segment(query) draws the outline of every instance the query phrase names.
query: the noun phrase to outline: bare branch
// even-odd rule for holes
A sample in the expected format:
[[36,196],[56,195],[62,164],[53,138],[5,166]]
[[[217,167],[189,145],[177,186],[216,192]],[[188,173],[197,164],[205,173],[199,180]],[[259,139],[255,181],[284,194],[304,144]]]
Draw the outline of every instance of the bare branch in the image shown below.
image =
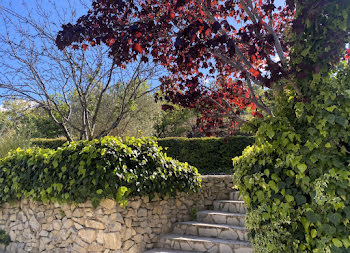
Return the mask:
[[[235,121],[239,123],[240,124],[246,123],[248,122],[241,118],[237,115],[230,111],[214,99],[208,96],[204,98],[206,98],[213,103],[220,107],[221,110],[225,112],[225,114],[220,114],[220,117],[225,116],[231,118]],[[223,100],[228,104],[226,105],[230,106],[227,101],[226,102],[224,98]]]
[[[56,33],[61,24],[75,19],[75,6],[68,4],[66,10],[57,9],[56,1],[48,0],[52,7],[51,9],[44,8],[39,5],[29,7],[37,10],[34,14],[27,10],[26,14],[20,14],[7,8],[0,9],[0,14],[3,19],[4,29],[0,33],[0,88],[2,97],[21,98],[38,103],[56,124],[60,126],[68,139],[72,140],[74,135],[90,139],[96,137],[99,132],[108,132],[118,126],[119,122],[130,113],[128,106],[131,100],[136,100],[147,94],[149,90],[144,90],[142,83],[152,78],[156,73],[154,65],[149,67],[145,63],[135,67],[131,65],[125,70],[116,66],[115,62],[108,57],[108,50],[107,46],[94,47],[86,51],[67,48],[61,51],[55,45]],[[60,23],[56,23],[56,20],[51,20],[50,11],[59,14]],[[107,121],[97,125],[99,117],[103,117],[108,114]],[[131,73],[130,77],[125,76],[126,71]]]
[[247,85],[249,89],[251,96],[252,102],[258,107],[269,114],[269,115],[273,115],[273,114],[270,108],[266,107],[264,104],[260,103],[257,99],[253,88],[251,82],[250,78],[249,78],[245,81],[247,81]]

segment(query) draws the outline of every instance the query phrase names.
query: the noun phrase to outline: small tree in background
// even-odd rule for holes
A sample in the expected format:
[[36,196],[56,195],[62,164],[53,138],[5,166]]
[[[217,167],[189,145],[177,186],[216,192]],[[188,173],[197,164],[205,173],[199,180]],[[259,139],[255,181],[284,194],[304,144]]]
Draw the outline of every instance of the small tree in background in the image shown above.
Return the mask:
[[62,135],[62,129],[57,126],[41,108],[37,107],[37,105],[27,101],[19,100],[10,100],[2,102],[0,113],[0,157],[6,156],[9,151],[19,147],[23,148],[28,147],[31,145],[30,139],[38,137],[53,138],[58,137]]
[[36,138],[40,137],[47,138],[55,138],[63,135],[62,129],[57,126],[49,117],[42,108],[38,107],[38,105],[31,102],[20,100],[6,100],[2,102],[0,114],[0,128],[2,133],[14,131],[18,135],[28,136],[26,138]]
[[154,128],[155,132],[155,136],[159,138],[170,137],[180,137],[178,136],[187,137],[200,137],[200,132],[195,130],[197,129],[196,122],[198,114],[194,109],[184,108],[179,107],[181,106],[167,104],[163,104],[162,107],[163,110],[157,115],[155,117]]
[[[130,113],[134,113],[134,105],[138,99],[147,94],[158,87],[154,86],[146,90],[144,85],[146,81],[152,82],[153,78],[158,75],[158,68],[152,62],[146,63],[136,56],[132,64],[119,65],[112,59],[108,57],[109,52],[106,46],[93,47],[88,51],[88,44],[79,49],[67,48],[59,51],[55,44],[55,36],[59,29],[60,24],[74,20],[76,16],[75,2],[70,2],[70,7],[63,10],[58,8],[54,2],[45,3],[45,9],[42,3],[38,2],[36,6],[30,6],[25,14],[18,14],[3,6],[0,7],[1,23],[4,28],[0,34],[0,97],[20,99],[34,103],[44,110],[53,122],[62,129],[64,136],[70,141],[75,137],[81,139],[90,139],[110,134]],[[100,119],[108,115],[108,120],[102,123]]]

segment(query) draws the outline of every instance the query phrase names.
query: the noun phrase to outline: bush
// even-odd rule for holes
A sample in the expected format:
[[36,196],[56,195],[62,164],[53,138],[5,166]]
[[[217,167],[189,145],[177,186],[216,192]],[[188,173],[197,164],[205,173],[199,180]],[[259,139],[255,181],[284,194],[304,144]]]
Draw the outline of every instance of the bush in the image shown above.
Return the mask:
[[61,138],[48,139],[44,138],[34,138],[30,140],[32,145],[38,147],[43,148],[56,149],[59,147],[60,147],[67,142],[67,139],[63,137]]
[[1,134],[0,145],[0,158],[7,156],[10,151],[13,150],[17,149],[19,147],[24,148],[29,147],[30,142],[28,137],[23,134],[19,134],[14,131],[8,131],[10,132],[3,133]]
[[[157,140],[158,144],[166,149],[165,151],[167,155],[176,159],[182,162],[187,162],[191,165],[197,167],[201,174],[210,174],[225,173],[232,174],[233,169],[232,164],[232,157],[241,155],[244,148],[250,145],[254,142],[254,138],[247,136],[234,136],[236,137],[220,138],[195,138],[175,137],[163,138]],[[63,138],[51,139],[45,139],[31,139],[32,144],[38,147],[55,149],[63,145],[67,140]]]
[[240,156],[245,147],[252,144],[254,141],[254,137],[244,136],[234,136],[236,137],[222,138],[187,138],[179,137],[159,139],[158,140],[159,145],[166,148],[166,152],[169,156],[179,160],[179,161],[186,162],[198,168],[199,172],[202,174],[209,174],[226,173],[231,174],[233,173],[232,158],[236,156]]
[[72,201],[82,203],[90,199],[96,207],[102,198],[115,199],[119,202],[124,202],[127,196],[138,196],[149,195],[151,199],[154,194],[175,196],[177,192],[186,192],[197,191],[201,185],[197,169],[168,157],[162,153],[154,139],[150,138],[135,139],[130,137],[123,142],[120,138],[110,137],[105,137],[98,140],[71,142],[55,150],[36,148],[24,150],[18,149],[5,158],[0,160],[0,203],[18,200],[22,198],[31,198],[45,202],[52,202],[57,201],[61,202]]
[[234,159],[235,172],[234,181],[244,196],[248,209],[246,226],[250,231],[251,240],[256,253],[269,252],[304,253],[341,253],[350,252],[350,144],[350,93],[349,89],[350,77],[350,66],[340,66],[337,73],[322,80],[322,85],[316,88],[317,94],[307,103],[297,100],[294,93],[288,92],[279,98],[277,102],[275,117],[270,117],[250,123],[256,124],[256,144],[244,150],[243,155]]
[[11,240],[9,235],[8,234],[7,235],[5,231],[0,229],[0,244],[2,244],[6,246],[10,244]]

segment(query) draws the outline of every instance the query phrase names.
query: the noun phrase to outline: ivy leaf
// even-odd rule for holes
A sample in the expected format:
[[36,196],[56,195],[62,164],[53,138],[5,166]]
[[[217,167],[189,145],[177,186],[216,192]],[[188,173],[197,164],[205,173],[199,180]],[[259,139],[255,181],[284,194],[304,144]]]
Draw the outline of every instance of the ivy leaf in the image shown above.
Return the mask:
[[115,198],[117,203],[121,202],[124,198],[125,200],[125,196],[128,190],[128,188],[124,186],[120,186],[122,187],[119,187],[117,191],[116,198]]
[[343,210],[345,212],[347,220],[348,219],[350,219],[350,206],[346,206]]
[[264,193],[262,191],[258,191],[257,193],[256,191],[256,194],[260,203],[261,202],[264,200]]
[[291,202],[294,201],[294,197],[290,195],[286,195],[285,197],[287,201],[287,202]]
[[271,129],[268,129],[266,133],[268,137],[272,139],[273,138],[275,134],[274,130],[270,128]]
[[300,172],[303,173],[306,171],[307,167],[307,165],[305,164],[298,164],[297,167]]
[[311,233],[311,237],[314,238],[317,236],[317,230],[316,229],[312,229],[310,235]]
[[332,147],[331,143],[327,142],[325,145],[326,148],[331,148]]
[[324,108],[329,112],[333,112],[336,107],[335,105],[331,106]]
[[348,120],[345,118],[341,116],[336,116],[335,118],[335,122],[340,125],[344,127],[347,127],[348,125]]
[[345,248],[349,248],[350,246],[350,240],[348,239],[342,239],[342,242]]
[[58,161],[56,160],[55,159],[52,163],[53,167],[56,168],[58,167]]
[[334,245],[338,248],[339,248],[343,246],[343,244],[339,239],[335,238],[333,238],[332,241]]
[[306,217],[308,221],[312,223],[316,223],[321,221],[321,216],[318,214],[310,211],[306,213]]
[[332,214],[328,214],[327,216],[330,221],[335,225],[336,225],[336,226],[340,224],[342,220],[342,216],[338,213],[330,213]]
[[331,114],[327,114],[329,115],[325,115],[327,116],[325,117],[330,124],[334,124],[335,122],[335,115]]
[[322,230],[328,235],[334,235],[336,233],[336,229],[335,227],[328,224],[323,224],[322,226]]
[[306,200],[305,196],[299,194],[298,193],[295,197],[296,202],[298,206],[299,206],[306,203],[307,200]]

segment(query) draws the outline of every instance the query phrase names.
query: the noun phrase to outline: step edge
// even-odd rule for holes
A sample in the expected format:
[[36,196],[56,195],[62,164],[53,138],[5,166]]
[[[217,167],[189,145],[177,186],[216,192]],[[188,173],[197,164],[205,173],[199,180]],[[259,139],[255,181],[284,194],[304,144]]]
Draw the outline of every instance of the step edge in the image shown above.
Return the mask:
[[[160,248],[153,248],[155,249],[151,249],[143,252],[144,253],[155,253],[159,252],[163,253],[161,252],[177,253],[197,253],[197,251],[192,251],[176,250],[172,249]],[[200,253],[199,251],[198,253]]]
[[216,203],[214,202],[219,203],[232,203],[245,204],[243,200],[215,200],[212,202]]
[[197,211],[197,214],[205,214],[210,215],[214,214],[231,216],[239,216],[244,217],[247,215],[243,213],[239,213],[235,212],[235,213],[220,211],[216,210],[203,210],[201,211]]
[[216,223],[210,223],[194,221],[182,221],[184,222],[179,222],[175,223],[175,227],[178,223],[178,225],[185,225],[202,226],[206,226],[216,228],[225,228],[241,230],[249,230],[244,226],[238,226],[226,224]]
[[[209,242],[216,243],[231,244],[238,245],[251,246],[251,243],[248,241],[232,240],[228,240],[215,238],[199,236],[172,234],[173,233],[169,234],[163,235],[159,238],[161,239],[178,240],[187,240],[196,241]],[[177,237],[179,238],[174,238]]]

